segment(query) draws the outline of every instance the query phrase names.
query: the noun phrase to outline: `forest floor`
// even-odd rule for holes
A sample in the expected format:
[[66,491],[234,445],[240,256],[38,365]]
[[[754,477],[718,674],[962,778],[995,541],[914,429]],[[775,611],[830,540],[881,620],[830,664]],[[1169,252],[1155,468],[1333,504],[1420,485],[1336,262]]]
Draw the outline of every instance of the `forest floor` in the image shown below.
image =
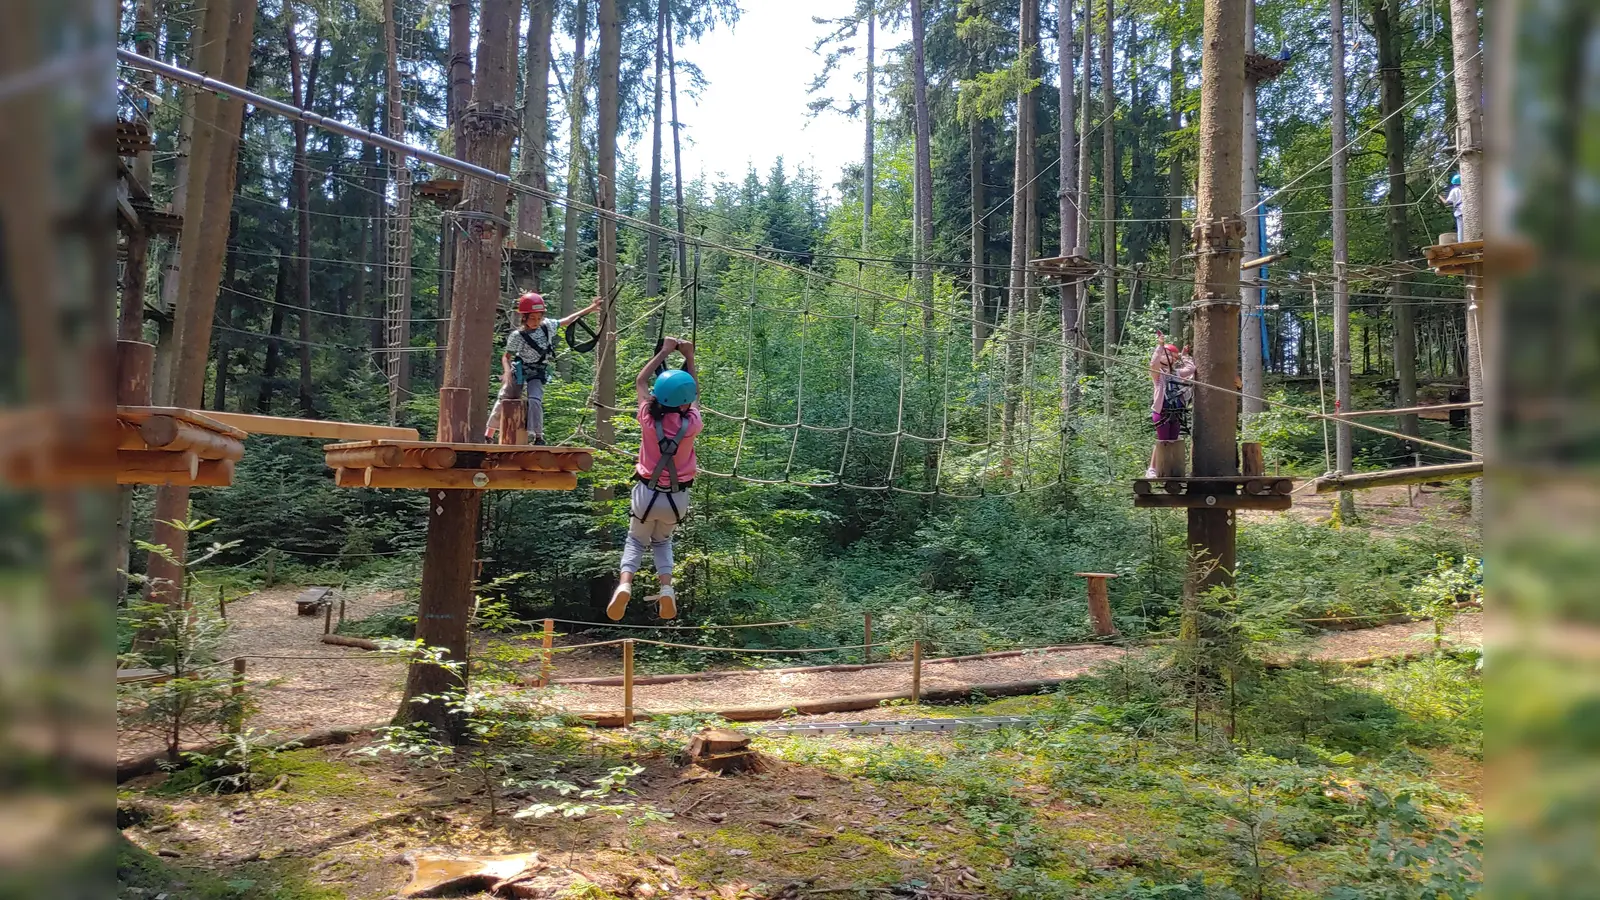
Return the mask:
[[[1472,530],[1472,521],[1457,493],[1447,488],[1423,486],[1387,486],[1354,492],[1358,524],[1365,530],[1389,536],[1401,536],[1421,528],[1442,528],[1465,533]],[[1294,505],[1286,512],[1247,512],[1241,515],[1241,521],[1266,522],[1283,515],[1309,522],[1325,522],[1331,519],[1339,495],[1335,493],[1317,494],[1306,480],[1296,485],[1301,489],[1294,496]]]
[[[369,651],[321,643],[323,616],[296,616],[293,600],[302,588],[287,586],[263,590],[228,603],[229,630],[223,656],[248,655],[247,673],[254,710],[249,725],[286,738],[328,728],[370,725],[391,718],[401,698],[406,669],[399,660]],[[764,672],[756,669],[731,671],[716,679],[635,685],[635,707],[639,712],[699,710],[708,712],[746,706],[786,706],[793,703],[862,695],[910,692],[910,662],[900,661],[876,668],[842,672]],[[1126,651],[1111,646],[1081,646],[1000,658],[924,661],[923,690],[961,689],[1007,682],[1075,679]],[[1316,660],[1353,662],[1415,654],[1430,647],[1420,636],[1432,632],[1427,623],[1403,623],[1383,627],[1325,633],[1310,639],[1300,652]],[[617,711],[622,707],[622,687],[611,685],[557,685],[549,701],[569,712]],[[558,653],[556,678],[621,675],[619,648],[613,646]],[[526,675],[537,674],[536,639],[481,635],[476,639],[479,656],[498,648]],[[1448,642],[1469,647],[1482,641],[1481,615],[1470,611],[1447,628]],[[156,751],[165,745],[157,736],[125,733],[119,736],[119,762]],[[379,593],[346,599],[345,616],[355,620],[397,602],[395,594]],[[821,717],[825,720],[870,718],[870,711]],[[568,635],[558,643],[585,643],[588,638]],[[186,735],[198,744],[213,735]]]
[[[527,785],[542,776],[578,786],[599,786],[607,773],[627,772],[626,787],[565,814],[516,819],[511,813],[545,799],[545,791],[488,787],[466,766],[424,765],[374,750],[371,740],[284,753],[261,764],[261,780],[274,786],[251,795],[197,792],[179,776],[153,775],[122,786],[118,799],[125,818],[118,866],[122,900],[313,900],[393,898],[408,881],[413,855],[537,853],[545,892],[517,895],[558,898],[701,898],[705,900],[800,900],[811,896],[856,898],[1199,897],[1180,888],[1199,879],[1248,895],[1264,871],[1279,897],[1308,900],[1363,872],[1374,791],[1412,796],[1436,827],[1463,820],[1470,834],[1481,820],[1481,759],[1471,736],[1406,743],[1402,735],[1425,733],[1407,712],[1388,728],[1374,718],[1372,746],[1325,761],[1312,754],[1299,761],[1229,753],[1221,736],[1191,744],[1182,708],[1156,734],[1118,724],[1120,713],[1105,696],[1068,693],[941,708],[939,715],[1041,714],[1051,723],[1042,728],[970,734],[757,738],[769,768],[760,774],[713,777],[673,760],[686,735],[654,722],[625,731],[554,729],[536,748]],[[1415,680],[1387,687],[1378,672],[1344,679],[1372,703],[1398,704],[1415,694]],[[1257,816],[1267,824],[1249,847],[1238,824]],[[1471,732],[1450,712],[1430,727]],[[898,706],[873,713],[903,717],[935,712]],[[1447,686],[1465,680],[1450,669],[1433,676]],[[1250,851],[1261,853],[1265,868],[1239,862]],[[1139,886],[1169,885],[1167,892],[1138,893]]]

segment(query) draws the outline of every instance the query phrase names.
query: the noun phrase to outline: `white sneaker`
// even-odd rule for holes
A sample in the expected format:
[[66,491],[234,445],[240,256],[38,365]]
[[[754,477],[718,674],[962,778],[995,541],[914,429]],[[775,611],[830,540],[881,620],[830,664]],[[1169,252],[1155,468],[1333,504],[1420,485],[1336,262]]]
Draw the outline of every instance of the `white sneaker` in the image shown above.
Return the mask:
[[1144,478],[1157,478],[1157,470],[1153,467],[1147,468]]
[[631,599],[631,585],[627,583],[620,583],[615,589],[612,597],[606,609],[606,614],[612,621],[620,621],[624,616],[628,605]]
[[645,602],[654,602],[658,604],[659,619],[668,620],[676,617],[675,589],[671,586],[662,586],[658,593],[647,597]]

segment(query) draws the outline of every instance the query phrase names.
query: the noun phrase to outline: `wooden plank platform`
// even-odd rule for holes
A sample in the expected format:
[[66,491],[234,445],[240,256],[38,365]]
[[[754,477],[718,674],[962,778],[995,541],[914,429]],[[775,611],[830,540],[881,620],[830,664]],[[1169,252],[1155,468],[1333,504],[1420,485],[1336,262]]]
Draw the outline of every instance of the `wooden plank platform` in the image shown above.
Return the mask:
[[455,489],[570,490],[576,486],[576,473],[593,467],[593,450],[583,447],[536,445],[460,443],[384,439],[325,445],[325,463],[335,471],[335,485],[341,487],[424,489],[432,488]]
[[1157,495],[1135,495],[1135,508],[1205,508],[1247,510],[1282,511],[1292,508],[1293,498],[1285,495],[1244,496],[1220,494],[1161,494]]
[[1424,248],[1423,252],[1431,268],[1439,275],[1463,275],[1472,266],[1479,265],[1483,262],[1484,250],[1484,240],[1478,240],[1450,243],[1444,243]]
[[454,207],[460,203],[463,193],[463,182],[457,178],[437,178],[428,180],[413,182],[412,191],[414,195],[442,207]]
[[0,416],[0,474],[13,488],[44,489],[119,485],[167,485],[223,488],[232,484],[236,461],[244,456],[243,431],[212,420],[200,413],[182,408],[126,406],[96,413],[29,410]]
[[150,127],[143,122],[132,120],[118,120],[114,131],[116,152],[119,157],[132,157],[142,152],[155,150]]
[[1292,494],[1295,478],[1287,476],[1262,475],[1258,476],[1232,476],[1210,477],[1195,476],[1143,478],[1134,479],[1134,492],[1140,495],[1151,495],[1157,487],[1167,494],[1189,494],[1188,485],[1223,485],[1248,496],[1287,495]]
[[1093,275],[1097,270],[1096,264],[1085,255],[1077,254],[1038,259],[1031,261],[1034,268],[1041,274],[1063,278]]
[[251,434],[258,434],[302,437],[329,440],[353,441],[391,439],[415,441],[421,439],[418,429],[334,421],[209,411],[205,414],[208,418]]

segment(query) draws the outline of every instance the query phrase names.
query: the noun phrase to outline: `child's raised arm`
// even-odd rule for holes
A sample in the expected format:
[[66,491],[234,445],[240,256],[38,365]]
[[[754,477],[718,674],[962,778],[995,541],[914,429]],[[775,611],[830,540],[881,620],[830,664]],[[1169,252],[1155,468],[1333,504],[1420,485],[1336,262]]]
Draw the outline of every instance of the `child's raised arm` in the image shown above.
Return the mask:
[[649,399],[651,383],[655,373],[668,357],[678,346],[677,339],[670,337],[665,337],[662,342],[662,346],[650,359],[638,373],[635,383],[637,400],[642,403]]

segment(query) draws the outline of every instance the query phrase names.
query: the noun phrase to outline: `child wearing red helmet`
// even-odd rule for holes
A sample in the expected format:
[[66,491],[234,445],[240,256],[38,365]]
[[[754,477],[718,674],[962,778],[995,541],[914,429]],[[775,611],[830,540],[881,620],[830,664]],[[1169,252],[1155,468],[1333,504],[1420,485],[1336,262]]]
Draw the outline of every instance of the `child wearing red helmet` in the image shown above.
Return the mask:
[[539,293],[529,292],[519,297],[517,309],[522,324],[508,335],[502,358],[502,387],[489,416],[486,437],[492,441],[500,428],[502,404],[507,400],[525,397],[527,405],[527,425],[530,444],[544,444],[542,403],[545,384],[551,380],[550,364],[555,356],[559,329],[599,309],[603,301],[598,297],[587,307],[557,321],[546,319],[546,302]]

